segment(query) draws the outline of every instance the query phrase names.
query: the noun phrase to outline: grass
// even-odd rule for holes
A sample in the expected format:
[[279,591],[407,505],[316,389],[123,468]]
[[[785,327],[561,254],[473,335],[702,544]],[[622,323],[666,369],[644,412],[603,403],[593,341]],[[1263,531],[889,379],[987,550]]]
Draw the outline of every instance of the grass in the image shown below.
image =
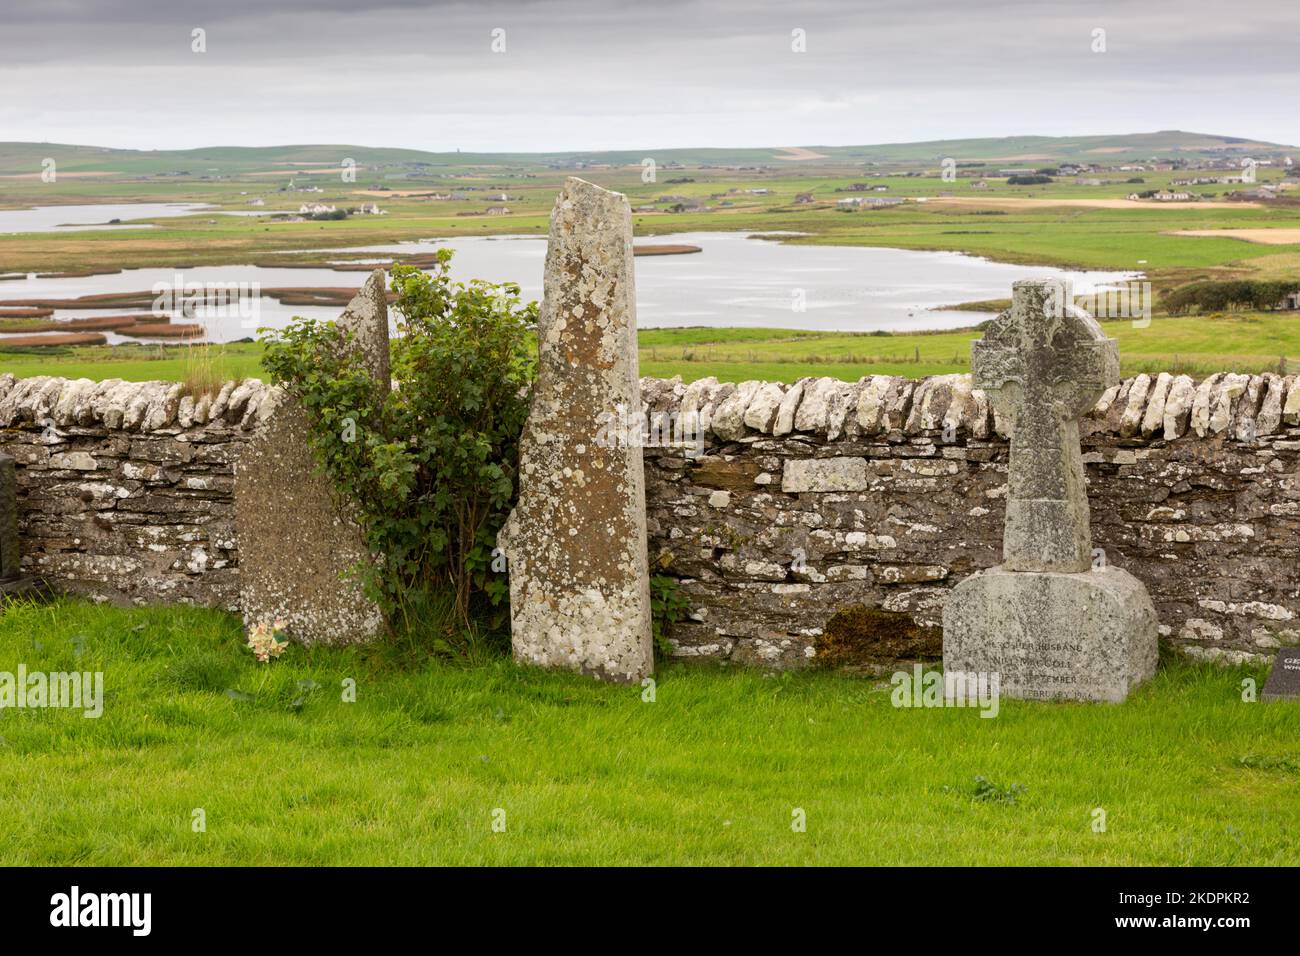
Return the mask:
[[[205,366],[220,377],[235,379],[265,376],[261,366],[261,346],[248,342],[203,346],[181,345],[143,345],[133,344],[110,347],[79,347],[55,349],[0,351],[0,374],[11,372],[19,377],[46,375],[99,380],[118,378],[129,381],[190,381],[197,388],[208,375]],[[209,350],[206,358],[193,355],[190,350],[196,348]]]
[[[712,375],[723,381],[764,380],[792,382],[803,376],[831,376],[854,381],[867,374],[919,376],[969,371],[969,343],[981,334],[974,330],[912,334],[861,334],[746,328],[643,329],[639,334],[641,374],[668,377],[680,374],[685,382]],[[1295,370],[1300,357],[1300,315],[1293,313],[1244,313],[1235,315],[1158,318],[1145,328],[1124,320],[1102,323],[1106,333],[1119,341],[1123,374],[1158,371],[1187,373],[1198,377],[1219,371],[1255,372]],[[43,374],[99,379],[209,381],[221,378],[263,377],[258,344],[236,343],[210,346],[150,346],[86,347],[57,350],[0,352],[0,374],[10,371],[21,377]]]
[[[238,619],[221,612],[189,608],[119,610],[66,599],[49,605],[13,605],[0,616],[0,671],[103,671],[106,697],[101,719],[59,709],[0,711],[0,864],[1013,864],[1296,865],[1300,852],[1294,821],[1300,809],[1300,708],[1284,703],[1242,703],[1239,684],[1261,671],[1166,662],[1157,677],[1121,706],[1003,701],[997,719],[981,719],[973,709],[893,709],[886,684],[828,673],[774,674],[709,666],[671,666],[659,673],[655,702],[643,702],[641,688],[602,685],[575,675],[541,673],[498,658],[471,666],[424,660],[413,665],[384,648],[292,648],[279,662],[259,666],[243,648]],[[1107,811],[1106,833],[1091,832],[1095,807]],[[356,680],[355,703],[340,700],[345,677]],[[791,832],[795,807],[806,812],[807,832]],[[496,809],[505,810],[506,832],[492,832]],[[191,829],[196,808],[203,810],[206,832]]]
[[231,377],[227,370],[229,365],[223,352],[217,347],[208,343],[185,345],[184,350],[184,371],[181,380],[185,384],[184,393],[193,396],[197,399],[203,396],[215,397],[219,393],[223,383]]

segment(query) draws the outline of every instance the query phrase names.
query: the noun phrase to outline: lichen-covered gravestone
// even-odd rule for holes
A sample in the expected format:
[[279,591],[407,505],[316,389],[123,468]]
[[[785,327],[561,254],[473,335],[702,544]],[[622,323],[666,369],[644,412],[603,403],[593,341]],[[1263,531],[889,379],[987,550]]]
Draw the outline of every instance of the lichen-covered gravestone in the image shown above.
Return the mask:
[[1105,389],[1119,381],[1118,349],[1091,317],[1068,301],[1058,283],[1025,281],[1014,283],[1012,308],[1000,315],[973,348],[972,363],[975,385],[985,390],[1011,431],[1003,564],[965,579],[950,595],[943,610],[945,671],[999,674],[1001,692],[1015,698],[1124,701],[1132,687],[1154,675],[1157,658],[1157,617],[1144,585],[1127,572],[1093,559],[1085,479],[1079,445],[1078,419],[1093,407]]
[[642,453],[639,441],[608,433],[608,423],[622,405],[635,420],[641,409],[636,339],[631,218],[627,198],[572,177],[565,184],[552,213],[539,329],[539,370],[521,443],[519,500],[499,538],[509,565],[513,655],[521,662],[572,669],[607,680],[635,681],[653,672]]
[[[383,631],[383,616],[351,572],[357,563],[368,559],[368,551],[347,503],[340,501],[327,477],[319,473],[309,442],[310,424],[300,403],[279,392],[276,407],[239,456],[235,472],[235,520],[239,546],[240,602],[245,624],[283,620],[289,635],[300,642],[350,643],[372,639]],[[389,390],[388,321],[384,273],[376,270],[336,322],[352,333],[352,355],[368,369],[376,384],[377,398]]]

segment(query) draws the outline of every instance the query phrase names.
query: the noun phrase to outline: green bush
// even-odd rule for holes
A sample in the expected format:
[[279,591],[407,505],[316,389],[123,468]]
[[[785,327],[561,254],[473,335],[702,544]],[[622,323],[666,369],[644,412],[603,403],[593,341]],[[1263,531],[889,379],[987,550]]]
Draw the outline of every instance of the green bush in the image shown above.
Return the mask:
[[515,496],[519,438],[528,412],[527,393],[536,369],[534,336],[538,304],[522,302],[517,284],[453,283],[448,273],[451,250],[440,250],[430,273],[400,265],[392,268],[399,335],[391,343],[391,364],[396,386],[382,398],[367,370],[350,358],[344,332],[334,323],[300,319],[268,337],[264,363],[273,379],[301,402],[312,426],[310,442],[323,470],[342,497],[353,503],[374,561],[358,569],[370,595],[384,608],[391,625],[409,624],[452,595],[457,619],[467,625],[476,607],[500,604],[508,592],[505,574],[492,573],[492,550]]

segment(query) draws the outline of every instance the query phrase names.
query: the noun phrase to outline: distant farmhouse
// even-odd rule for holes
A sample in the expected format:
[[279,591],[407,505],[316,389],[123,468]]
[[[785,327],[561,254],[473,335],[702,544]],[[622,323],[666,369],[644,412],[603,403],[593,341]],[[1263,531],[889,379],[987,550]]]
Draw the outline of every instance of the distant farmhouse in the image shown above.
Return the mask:
[[1278,198],[1278,192],[1276,187],[1271,185],[1263,185],[1253,189],[1232,191],[1227,194],[1227,198],[1235,200],[1273,200]]

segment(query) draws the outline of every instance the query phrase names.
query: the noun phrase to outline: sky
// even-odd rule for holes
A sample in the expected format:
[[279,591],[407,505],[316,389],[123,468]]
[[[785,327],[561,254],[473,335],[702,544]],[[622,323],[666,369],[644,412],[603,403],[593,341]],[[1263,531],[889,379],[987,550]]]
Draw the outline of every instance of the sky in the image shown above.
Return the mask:
[[0,139],[153,149],[317,143],[469,151],[553,151],[644,148],[848,145],[1010,135],[1084,135],[1178,129],[1295,144],[1300,142],[1300,3],[1296,0],[1061,2],[1050,0],[832,0],[774,3],[733,0],[522,0],[452,3],[343,0],[0,0]]

